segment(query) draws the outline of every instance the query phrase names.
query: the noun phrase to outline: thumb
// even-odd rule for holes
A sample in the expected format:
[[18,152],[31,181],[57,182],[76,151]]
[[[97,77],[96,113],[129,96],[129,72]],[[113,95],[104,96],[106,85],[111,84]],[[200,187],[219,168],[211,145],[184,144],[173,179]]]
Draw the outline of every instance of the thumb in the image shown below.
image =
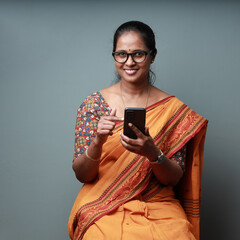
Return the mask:
[[146,126],[145,129],[145,134],[146,136],[150,136],[149,131],[149,126]]
[[110,113],[110,116],[116,116],[116,108],[113,108]]

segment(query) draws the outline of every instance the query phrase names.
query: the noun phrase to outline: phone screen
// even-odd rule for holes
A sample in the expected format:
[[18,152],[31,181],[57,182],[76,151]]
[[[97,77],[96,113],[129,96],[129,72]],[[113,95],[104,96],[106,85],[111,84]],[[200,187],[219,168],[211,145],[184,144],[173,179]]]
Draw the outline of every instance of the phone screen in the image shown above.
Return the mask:
[[145,125],[146,113],[146,109],[144,108],[125,108],[124,119],[124,129],[123,133],[130,138],[137,139],[137,137],[136,135],[128,125],[130,123],[131,123],[135,126],[144,134],[145,134]]

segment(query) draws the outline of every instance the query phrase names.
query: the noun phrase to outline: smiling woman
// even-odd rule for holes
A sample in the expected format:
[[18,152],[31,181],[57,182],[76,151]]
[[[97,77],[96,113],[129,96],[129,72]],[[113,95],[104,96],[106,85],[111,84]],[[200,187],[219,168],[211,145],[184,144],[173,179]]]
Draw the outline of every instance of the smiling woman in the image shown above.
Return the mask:
[[[138,83],[143,83],[148,85],[148,82],[145,81],[148,76],[150,66],[153,62],[156,55],[156,50],[154,53],[152,50],[148,49],[142,38],[140,34],[134,31],[130,31],[122,34],[118,39],[114,56],[115,58],[115,63],[116,69],[121,78],[121,81],[131,81],[131,83],[137,82]],[[153,52],[150,56],[150,52]],[[131,58],[128,56],[131,55]]]
[[[149,79],[150,67],[157,55],[154,33],[148,25],[137,21],[131,21],[121,25],[115,32],[113,46],[113,54],[116,69],[121,79],[118,83],[94,93],[87,97],[78,110],[75,135],[75,148],[73,164],[73,169],[78,180],[85,183],[80,192],[75,202],[70,215],[68,228],[71,239],[167,239],[199,239],[199,211],[203,152],[203,148],[207,124],[207,120],[199,115],[175,97],[171,96],[150,84]],[[146,108],[146,126],[144,134],[132,124],[128,125],[136,135],[138,139],[131,139],[123,134],[123,119],[125,107],[133,107]],[[174,196],[178,189],[179,199]],[[196,183],[193,187],[192,180]]]

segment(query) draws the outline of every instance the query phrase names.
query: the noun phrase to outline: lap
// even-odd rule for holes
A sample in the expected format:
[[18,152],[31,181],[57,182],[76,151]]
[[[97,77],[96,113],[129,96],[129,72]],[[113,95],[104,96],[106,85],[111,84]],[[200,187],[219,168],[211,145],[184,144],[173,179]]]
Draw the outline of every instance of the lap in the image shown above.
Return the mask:
[[195,240],[195,239],[191,231],[191,226],[181,206],[177,201],[169,202],[146,203],[138,200],[132,200],[132,201],[125,203],[116,210],[102,217],[89,227],[83,238],[85,240],[100,239],[107,240],[123,240],[127,239],[136,240],[142,239],[147,240],[170,240],[185,239]]

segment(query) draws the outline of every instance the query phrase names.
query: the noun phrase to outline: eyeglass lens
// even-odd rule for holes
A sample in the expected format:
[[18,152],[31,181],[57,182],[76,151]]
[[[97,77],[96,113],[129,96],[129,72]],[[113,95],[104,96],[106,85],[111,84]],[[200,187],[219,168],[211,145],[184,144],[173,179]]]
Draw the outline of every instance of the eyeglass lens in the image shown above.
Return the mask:
[[114,53],[114,57],[117,62],[122,63],[126,62],[130,54],[131,58],[132,56],[133,61],[139,63],[144,61],[146,57],[146,54],[148,53],[141,51],[137,51],[139,52],[130,53],[122,52],[118,52]]

